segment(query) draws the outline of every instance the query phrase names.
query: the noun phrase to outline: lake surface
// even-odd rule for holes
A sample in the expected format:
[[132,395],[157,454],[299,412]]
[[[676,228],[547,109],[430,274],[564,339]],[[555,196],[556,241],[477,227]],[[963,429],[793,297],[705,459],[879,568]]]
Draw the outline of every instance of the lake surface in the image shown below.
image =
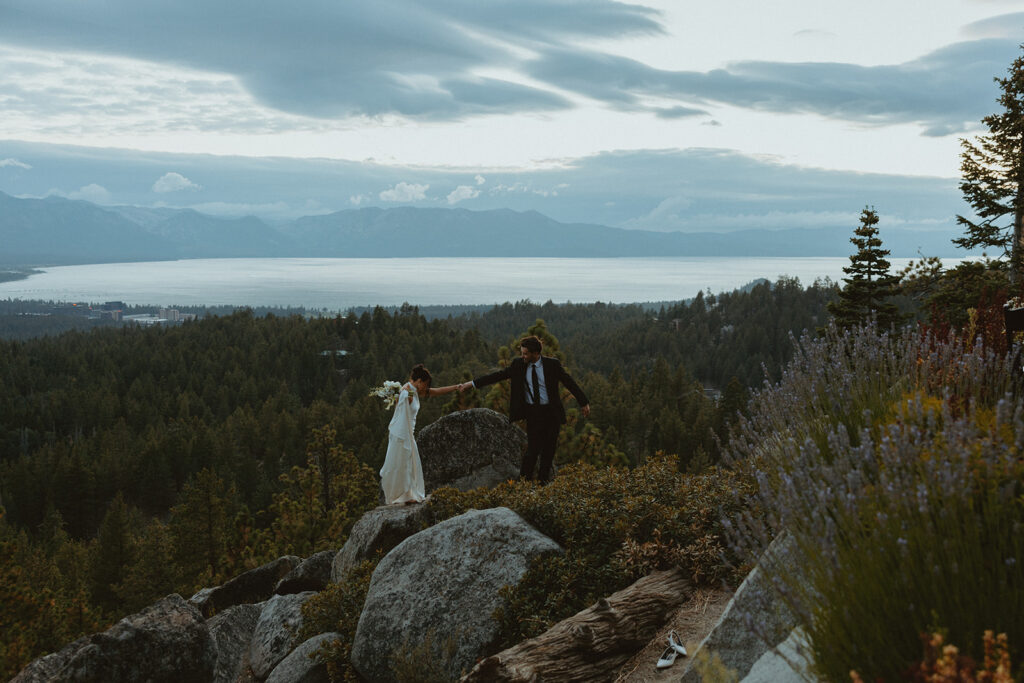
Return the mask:
[[[794,258],[671,257],[660,258],[480,258],[310,259],[306,258],[206,259],[51,267],[24,280],[0,283],[0,297],[97,303],[117,300],[133,305],[184,306],[206,305],[291,306],[342,311],[355,306],[412,304],[421,305],[492,304],[529,299],[534,302],[625,303],[689,299],[701,291],[722,292],[739,288],[758,278],[797,277],[805,286],[824,276],[840,283],[849,258]],[[894,270],[902,269],[910,259],[890,259]],[[947,266],[960,260],[946,259]]]

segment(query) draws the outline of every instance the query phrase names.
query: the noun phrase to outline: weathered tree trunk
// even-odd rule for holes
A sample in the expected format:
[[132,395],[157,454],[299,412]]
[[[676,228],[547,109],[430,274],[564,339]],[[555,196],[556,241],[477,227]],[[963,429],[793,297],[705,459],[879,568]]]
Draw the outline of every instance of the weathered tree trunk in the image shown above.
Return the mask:
[[579,681],[586,682],[613,680],[624,663],[651,640],[673,611],[690,597],[691,589],[681,571],[677,568],[653,573],[585,610],[557,624],[543,634],[483,660],[460,680],[466,682],[507,683]]

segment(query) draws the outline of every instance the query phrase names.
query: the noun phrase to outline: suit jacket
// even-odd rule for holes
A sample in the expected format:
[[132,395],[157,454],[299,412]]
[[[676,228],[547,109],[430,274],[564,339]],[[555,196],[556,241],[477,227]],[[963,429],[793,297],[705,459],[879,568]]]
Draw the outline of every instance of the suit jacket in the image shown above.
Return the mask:
[[[527,418],[526,391],[526,371],[528,366],[522,358],[515,358],[509,366],[497,372],[479,377],[473,380],[475,386],[481,388],[507,379],[511,381],[510,388],[509,418],[513,421]],[[572,377],[567,373],[557,358],[542,356],[542,364],[549,403],[554,407],[561,423],[566,423],[565,409],[561,401],[559,384],[564,384],[576,399],[580,406],[590,404],[585,394]]]

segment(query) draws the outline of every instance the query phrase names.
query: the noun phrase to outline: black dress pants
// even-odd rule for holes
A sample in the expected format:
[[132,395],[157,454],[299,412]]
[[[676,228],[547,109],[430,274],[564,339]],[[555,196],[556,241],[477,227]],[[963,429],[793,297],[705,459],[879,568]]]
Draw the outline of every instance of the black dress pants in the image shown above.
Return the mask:
[[[549,482],[552,477],[552,466],[561,425],[557,412],[551,404],[537,406],[527,405],[526,429],[528,440],[527,449],[521,465],[520,478],[525,479],[538,479],[543,483]],[[539,471],[535,477],[534,471],[539,458]]]

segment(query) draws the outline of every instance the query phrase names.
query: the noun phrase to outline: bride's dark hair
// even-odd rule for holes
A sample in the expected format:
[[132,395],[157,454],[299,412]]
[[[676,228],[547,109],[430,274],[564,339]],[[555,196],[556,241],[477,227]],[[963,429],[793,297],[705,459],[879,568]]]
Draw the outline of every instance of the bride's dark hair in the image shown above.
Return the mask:
[[425,380],[428,388],[432,385],[432,378],[430,373],[423,364],[417,364],[412,369],[410,373],[410,380]]

